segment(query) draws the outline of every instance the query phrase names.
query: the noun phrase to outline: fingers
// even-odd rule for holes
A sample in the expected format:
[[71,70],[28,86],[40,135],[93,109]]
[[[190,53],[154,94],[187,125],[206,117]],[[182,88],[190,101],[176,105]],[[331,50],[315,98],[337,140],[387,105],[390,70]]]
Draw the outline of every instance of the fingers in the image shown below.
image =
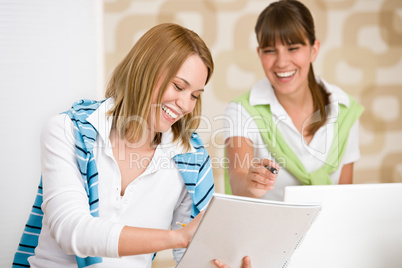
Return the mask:
[[256,184],[255,187],[260,188],[265,188],[269,189],[274,187],[273,186],[276,180],[277,176],[277,174],[272,173],[270,170],[265,167],[261,165],[257,166],[259,167],[254,167],[250,168],[248,176],[250,181]]
[[202,217],[205,211],[206,210],[203,210],[199,212],[199,213],[192,221],[196,222],[198,224]]
[[243,258],[242,268],[251,268],[251,262],[250,257],[247,256]]
[[216,267],[223,268],[231,268],[217,259],[215,259],[214,261],[213,259],[213,263],[214,263]]
[[270,179],[265,177],[258,173],[250,173],[248,177],[248,186],[251,188],[268,190],[272,190],[274,187],[275,180]]
[[265,166],[269,166],[275,168],[278,172],[280,167],[278,164],[277,164],[272,160],[265,158],[261,160],[261,165]]
[[[273,190],[277,175],[280,167],[274,161],[267,159],[262,159],[260,162],[256,163],[249,169],[249,173],[247,178],[248,184],[249,189],[255,189],[267,191],[268,190]],[[276,170],[276,174],[272,172]]]
[[[276,178],[280,168],[280,166],[273,161],[268,159],[262,159],[261,161],[252,165],[249,170],[253,172],[254,173],[256,173],[260,174],[260,175],[271,179],[275,179]],[[276,174],[275,172],[276,170]]]
[[[246,256],[247,257],[244,257],[242,261],[242,266],[240,267],[245,268],[251,268],[251,262],[250,257]],[[216,267],[221,268],[230,268],[230,267],[220,261],[221,260],[216,259],[212,261],[214,262],[212,263],[214,263]]]
[[191,229],[192,229],[191,233],[195,233],[194,232],[198,225],[205,211],[201,211],[196,217],[187,224],[184,228]]
[[201,211],[197,216],[182,228],[178,229],[178,230],[183,236],[183,241],[184,241],[181,247],[185,248],[186,247],[187,247],[191,240],[200,221],[204,213],[204,211]]

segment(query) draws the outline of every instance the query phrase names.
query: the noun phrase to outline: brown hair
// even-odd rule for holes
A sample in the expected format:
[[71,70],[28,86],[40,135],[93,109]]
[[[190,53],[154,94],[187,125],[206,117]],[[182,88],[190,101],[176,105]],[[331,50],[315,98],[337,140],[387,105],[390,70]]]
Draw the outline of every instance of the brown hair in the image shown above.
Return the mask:
[[[297,44],[307,45],[305,41],[307,39],[310,45],[314,45],[316,39],[314,21],[309,9],[305,5],[298,1],[294,0],[281,0],[270,4],[267,8],[265,8],[259,16],[255,28],[258,43],[261,48],[270,46],[274,46],[278,37],[282,44],[290,45]],[[322,83],[317,83],[312,64],[310,64],[308,79],[309,86],[313,99],[314,111],[319,111],[320,115],[320,120],[309,125],[308,131],[309,135],[313,135],[320,127],[324,125],[327,120],[327,115],[329,111],[329,94]]]
[[[157,83],[162,74],[166,74],[158,95],[157,104],[159,105],[164,92],[187,58],[191,55],[196,54],[202,59],[208,70],[206,85],[213,72],[214,64],[210,51],[202,39],[194,32],[179,25],[170,23],[165,23],[156,26],[147,31],[136,43],[131,50],[115,69],[107,86],[106,97],[113,97],[115,101],[114,106],[108,113],[114,117],[113,126],[119,131],[120,135],[130,141],[139,141],[144,130],[142,123],[147,121],[151,108],[151,101]],[[175,141],[180,139],[186,150],[190,148],[191,135],[199,125],[201,112],[201,95],[195,105],[195,109],[171,126]],[[157,133],[154,139],[153,145],[160,144],[162,133]],[[157,110],[156,116],[159,117],[160,110]]]

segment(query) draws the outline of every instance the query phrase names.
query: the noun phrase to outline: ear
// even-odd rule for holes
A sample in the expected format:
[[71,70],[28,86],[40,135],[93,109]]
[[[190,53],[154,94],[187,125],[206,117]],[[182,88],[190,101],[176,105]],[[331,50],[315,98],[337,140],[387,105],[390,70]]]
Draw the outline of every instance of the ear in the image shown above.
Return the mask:
[[320,42],[317,38],[311,48],[311,55],[310,62],[313,63],[318,55],[319,54],[320,46]]
[[257,54],[260,59],[261,57],[261,50],[259,46],[257,46],[256,49]]

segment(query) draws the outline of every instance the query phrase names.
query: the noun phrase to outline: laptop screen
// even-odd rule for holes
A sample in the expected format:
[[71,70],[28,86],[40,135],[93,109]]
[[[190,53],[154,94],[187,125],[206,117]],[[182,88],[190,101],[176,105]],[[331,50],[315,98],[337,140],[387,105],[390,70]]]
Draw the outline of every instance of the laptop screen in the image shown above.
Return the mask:
[[284,202],[321,202],[322,210],[301,244],[294,254],[288,267],[293,268],[333,268],[357,268],[402,267],[402,183],[386,183],[380,184],[327,185],[323,186],[289,186],[284,189]]

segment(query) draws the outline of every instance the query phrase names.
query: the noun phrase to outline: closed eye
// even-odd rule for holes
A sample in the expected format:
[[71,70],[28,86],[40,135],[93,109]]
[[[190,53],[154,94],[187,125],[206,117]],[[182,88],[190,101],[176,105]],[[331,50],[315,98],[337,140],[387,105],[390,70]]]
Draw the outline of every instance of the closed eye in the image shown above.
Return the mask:
[[173,83],[173,84],[176,89],[176,90],[181,91],[185,90],[179,86],[175,83]]
[[299,47],[291,47],[287,50],[291,51],[295,51],[299,49]]
[[265,54],[274,53],[275,51],[276,50],[272,48],[268,48],[266,49],[262,49],[262,53]]
[[[175,83],[173,83],[173,84],[177,91],[184,91],[184,89],[177,84]],[[192,99],[197,100],[199,99],[199,96],[193,95],[192,93],[191,97]]]

